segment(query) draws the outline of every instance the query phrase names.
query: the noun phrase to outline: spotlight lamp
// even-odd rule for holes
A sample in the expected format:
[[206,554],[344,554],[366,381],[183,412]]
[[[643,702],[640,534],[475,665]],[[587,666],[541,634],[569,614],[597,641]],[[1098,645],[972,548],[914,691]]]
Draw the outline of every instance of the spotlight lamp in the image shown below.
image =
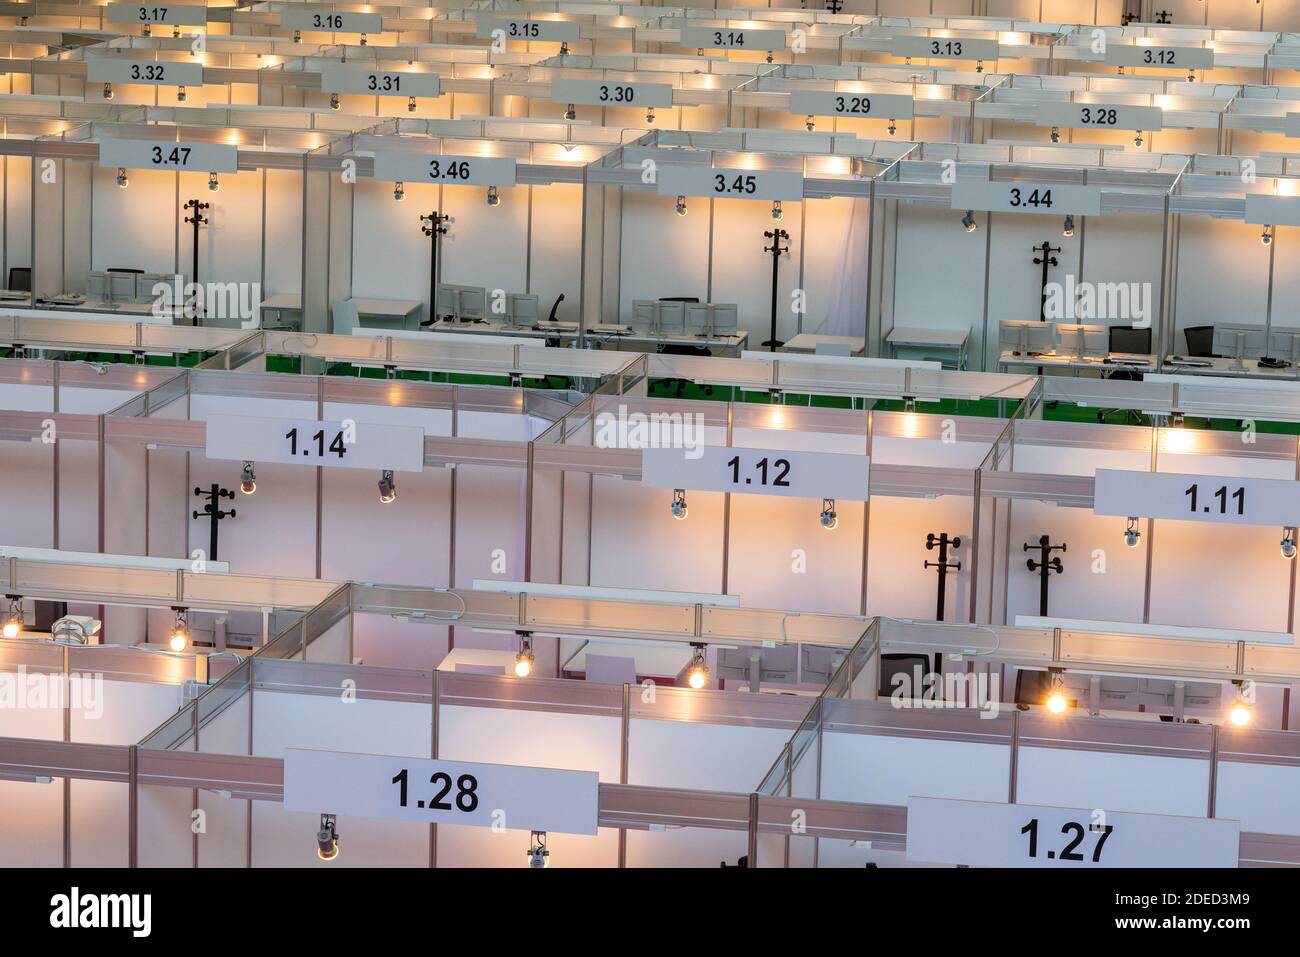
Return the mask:
[[330,96],[329,105],[332,110],[339,110],[341,106],[340,98],[338,93],[332,93]]
[[380,502],[384,504],[389,504],[396,500],[397,494],[395,483],[394,472],[391,470],[383,470],[378,485],[380,496]]
[[21,604],[22,596],[14,594],[5,595],[9,600],[9,611],[1,633],[5,639],[13,639],[19,637],[23,629],[23,616]]
[[771,216],[773,220],[781,220],[783,216],[782,203],[780,200],[776,200],[773,204],[771,212]]
[[674,489],[671,505],[671,512],[674,518],[678,520],[685,520],[688,516],[688,507],[686,497],[685,489]]
[[831,530],[835,528],[838,520],[835,505],[835,500],[832,498],[824,498],[822,502],[822,508],[819,519],[821,525],[824,529]]
[[686,199],[684,195],[677,196],[675,208],[676,214],[680,217],[687,216],[688,210]]
[[549,867],[549,852],[546,846],[547,834],[543,831],[531,831],[530,836],[530,846],[527,852],[528,866],[533,869],[543,869]]
[[251,495],[255,493],[256,489],[256,480],[254,462],[249,460],[245,460],[242,466],[240,491],[246,495]]
[[520,632],[520,648],[515,658],[514,671],[516,677],[523,678],[529,676],[532,672],[535,661],[531,634],[524,632]]
[[1127,526],[1124,535],[1124,542],[1127,547],[1137,547],[1142,533],[1138,530],[1138,518],[1131,516],[1127,518]]
[[183,652],[190,642],[190,635],[187,623],[187,608],[180,606],[172,606],[176,614],[174,625],[168,643],[170,650],[174,652]]
[[497,186],[489,186],[487,191],[486,200],[488,207],[495,207],[500,205],[500,199]]
[[129,181],[126,169],[124,168],[119,168],[117,172],[116,181],[117,187],[125,189],[129,185]]
[[405,197],[403,181],[396,181],[394,186],[393,195],[395,201],[402,202]]
[[806,116],[805,125],[806,131],[811,132],[815,130],[815,120],[813,115],[810,114]]
[[178,86],[177,95],[177,100],[180,102],[185,102],[187,99],[187,94],[184,85]]
[[707,682],[709,671],[705,662],[705,646],[701,644],[691,644],[694,650],[690,666],[687,675],[687,683],[692,689],[699,690],[703,688]]
[[1253,694],[1247,688],[1243,682],[1234,682],[1237,687],[1237,696],[1229,711],[1228,717],[1231,724],[1236,727],[1241,728],[1249,724],[1253,716],[1252,712]]
[[972,233],[976,231],[978,226],[973,215],[973,210],[967,210],[961,221],[961,223],[967,233]]
[[1073,237],[1075,233],[1075,222],[1073,216],[1067,214],[1064,220],[1062,234],[1065,238]]
[[322,813],[320,820],[320,827],[316,835],[317,845],[317,855],[320,860],[327,862],[337,859],[339,855],[339,837],[335,815]]
[[414,113],[417,109],[417,105],[416,98],[413,96],[408,97],[407,108],[408,112]]
[[211,172],[209,176],[208,185],[208,190],[215,192],[219,190],[219,182],[217,172]]
[[1290,560],[1295,558],[1297,552],[1296,535],[1296,527],[1283,527],[1283,537],[1280,543],[1280,551],[1283,558]]
[[917,406],[915,397],[907,396],[904,399],[904,411],[907,413],[915,413]]
[[301,30],[293,30],[292,43],[301,43]]
[[111,82],[105,82],[103,88],[102,95],[105,100],[111,100],[114,98],[114,94]]
[[1171,427],[1179,428],[1183,428],[1185,424],[1185,414],[1180,411],[1175,411],[1171,413],[1170,420]]
[[892,118],[888,121],[887,131],[888,135],[893,136],[897,133],[897,127],[896,120]]
[[1134,144],[1137,147],[1141,147],[1143,144],[1142,131],[1140,130],[1135,131]]
[[564,115],[564,119],[570,121],[576,120],[576,108],[574,104],[570,103],[566,107]]
[[1052,126],[1050,134],[1051,143],[1059,143],[1060,137],[1060,131],[1058,126]]
[[1061,669],[1049,669],[1051,676],[1051,688],[1045,703],[1047,709],[1050,713],[1060,715],[1068,709],[1068,702],[1064,693],[1064,686],[1063,673]]
[[1260,243],[1266,247],[1271,245],[1273,241],[1273,225],[1264,225],[1260,238]]
[[647,108],[645,119],[647,124],[653,124],[655,120],[654,107]]

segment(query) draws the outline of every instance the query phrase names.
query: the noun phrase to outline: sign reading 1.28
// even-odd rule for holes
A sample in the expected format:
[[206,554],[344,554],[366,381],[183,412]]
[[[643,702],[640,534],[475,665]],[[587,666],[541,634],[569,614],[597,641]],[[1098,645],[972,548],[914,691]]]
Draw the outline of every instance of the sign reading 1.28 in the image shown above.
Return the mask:
[[[465,813],[472,813],[478,808],[479,800],[477,793],[478,781],[474,774],[464,773],[456,778],[454,786],[455,791],[454,804],[446,800],[453,790],[453,781],[450,774],[440,770],[432,774],[429,781],[437,790],[430,794],[428,799],[418,798],[415,803],[417,808],[426,808],[432,810],[450,810],[454,808]],[[409,806],[408,782],[409,770],[403,767],[392,779],[392,783],[398,786],[398,806],[404,808]]]
[[[1073,836],[1059,851],[1052,849],[1045,850],[1045,857],[1063,861],[1084,862],[1085,856],[1076,850],[1083,842],[1088,832],[1100,835],[1092,850],[1091,859],[1092,863],[1100,863],[1102,851],[1106,841],[1114,829],[1113,825],[1092,825],[1087,827],[1076,821],[1067,821],[1060,829],[1062,835]],[[1028,856],[1036,859],[1039,855],[1039,819],[1035,817],[1022,827],[1020,833],[1028,837]]]
[[772,460],[769,468],[769,459],[764,457],[753,463],[753,470],[758,474],[742,477],[742,464],[739,456],[734,456],[725,463],[731,471],[730,479],[733,485],[753,485],[756,478],[758,486],[778,488],[791,486],[788,477],[792,466],[787,458],[777,458]]
[[320,429],[310,436],[309,440],[300,442],[299,428],[295,427],[283,435],[288,442],[290,455],[297,456],[324,458],[329,454],[335,455],[341,460],[347,452],[343,429],[337,429],[332,439],[328,438],[326,430]]
[[[1245,487],[1239,487],[1230,492],[1228,485],[1222,485],[1209,496],[1211,504],[1200,505],[1199,512],[1210,513],[1216,504],[1218,514],[1243,516],[1245,512]],[[1184,494],[1191,513],[1198,513],[1198,502],[1203,499],[1200,483],[1194,482],[1186,488]]]

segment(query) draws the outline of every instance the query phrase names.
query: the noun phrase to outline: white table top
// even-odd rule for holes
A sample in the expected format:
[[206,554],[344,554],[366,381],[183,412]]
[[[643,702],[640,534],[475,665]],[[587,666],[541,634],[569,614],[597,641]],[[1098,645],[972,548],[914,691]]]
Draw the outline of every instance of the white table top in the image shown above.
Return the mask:
[[450,650],[438,665],[436,670],[444,672],[467,671],[477,673],[513,674],[516,653],[512,651],[457,647]]
[[865,351],[865,338],[804,333],[800,333],[784,344],[783,350],[793,352],[805,352],[814,353],[818,344],[835,344],[848,345],[851,352],[855,353]]
[[959,348],[965,344],[969,337],[970,332],[969,328],[955,329],[942,329],[918,327],[895,326],[886,337],[888,342],[899,345],[932,345]]
[[356,306],[359,314],[365,316],[402,318],[422,309],[423,303],[419,301],[353,297],[346,301]]
[[302,308],[302,298],[300,293],[275,293],[260,303],[261,308],[275,310],[283,309],[288,310],[298,310]]

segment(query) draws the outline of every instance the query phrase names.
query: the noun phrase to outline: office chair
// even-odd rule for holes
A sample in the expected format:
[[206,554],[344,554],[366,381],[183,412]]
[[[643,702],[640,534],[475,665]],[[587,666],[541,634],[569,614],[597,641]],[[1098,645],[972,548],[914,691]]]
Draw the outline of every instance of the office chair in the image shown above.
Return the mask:
[[337,335],[351,335],[354,329],[360,327],[358,308],[355,303],[340,301],[334,303],[331,307],[331,333]]
[[[1139,329],[1130,326],[1114,325],[1108,329],[1108,354],[1121,354],[1150,355],[1153,331],[1149,328]],[[1136,410],[1107,409],[1098,412],[1097,417],[1099,422],[1107,422],[1107,417],[1115,413],[1122,413],[1124,422],[1141,424],[1141,415]],[[1117,369],[1112,371],[1108,377],[1113,380],[1142,381],[1143,373],[1133,370]]]
[[1183,330],[1187,346],[1186,356],[1190,357],[1205,358],[1214,358],[1213,346],[1214,328],[1212,324],[1203,326],[1187,327]]
[[[933,673],[932,660],[928,654],[912,654],[908,653],[890,654],[880,653],[879,697],[892,697],[896,690],[892,680],[897,673],[907,675],[908,685],[914,681],[917,665],[921,670],[922,683]],[[913,687],[910,698],[919,698],[924,689],[924,683],[921,687]]]
[[32,272],[31,267],[10,267],[8,274],[7,290],[13,291],[32,292]]

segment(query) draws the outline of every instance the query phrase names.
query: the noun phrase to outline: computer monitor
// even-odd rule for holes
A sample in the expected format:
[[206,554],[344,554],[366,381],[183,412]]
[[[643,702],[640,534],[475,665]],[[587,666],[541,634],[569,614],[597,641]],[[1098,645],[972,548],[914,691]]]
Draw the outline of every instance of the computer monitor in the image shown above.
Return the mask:
[[999,324],[999,339],[1002,349],[1016,355],[1028,356],[1046,354],[1054,351],[1056,343],[1057,324],[1032,320],[1002,320]]
[[436,314],[435,318],[440,319],[448,317],[454,318],[458,316],[459,302],[458,287],[453,285],[440,283],[437,287],[436,294]]
[[657,303],[658,319],[657,325],[659,334],[682,334],[686,332],[685,311],[686,305],[683,301],[661,300]]
[[1149,326],[1141,328],[1137,328],[1126,325],[1113,325],[1108,328],[1108,353],[1114,354],[1143,355],[1150,355],[1152,347],[1152,330]]
[[759,654],[759,683],[789,683],[794,682],[798,665],[798,645],[780,645],[772,648],[718,648],[717,668],[719,677],[730,680],[747,681],[751,678],[751,652]]
[[1063,355],[1071,355],[1081,359],[1086,356],[1103,357],[1108,353],[1108,327],[1104,325],[1067,323],[1056,323],[1057,353]]
[[632,325],[641,330],[649,331],[653,329],[658,319],[658,303],[653,300],[632,300]]
[[12,291],[17,291],[32,292],[32,284],[31,275],[32,271],[30,267],[10,267],[8,275],[8,283],[7,288]]
[[1274,328],[1269,332],[1267,355],[1275,358],[1287,360],[1293,364],[1300,363],[1300,329]]
[[459,307],[457,312],[458,318],[462,321],[484,320],[486,311],[486,288],[480,287],[460,286],[458,290]]
[[505,322],[510,325],[524,326],[531,328],[538,323],[539,296],[527,294],[508,294],[506,298],[506,307]]
[[804,683],[826,684],[845,659],[847,652],[842,648],[833,648],[811,645],[800,645],[802,658],[799,680]]
[[[1178,682],[1168,679],[1102,675],[1100,679],[1097,701],[1098,710],[1130,711],[1135,712],[1141,710],[1178,717]],[[1016,674],[1015,699],[1017,704],[1044,705],[1053,687],[1050,672],[1021,669]],[[1182,710],[1214,710],[1221,706],[1223,685],[1212,682],[1182,682]],[[1060,675],[1062,691],[1070,707],[1088,711],[1092,705],[1092,675],[1069,671]]]
[[717,303],[687,304],[685,325],[687,334],[710,338],[734,335],[738,327],[738,308],[737,304]]
[[1268,345],[1264,327],[1239,324],[1216,324],[1214,330],[1214,351],[1216,355],[1235,358],[1239,367],[1243,360],[1248,357],[1256,357],[1264,355]]

